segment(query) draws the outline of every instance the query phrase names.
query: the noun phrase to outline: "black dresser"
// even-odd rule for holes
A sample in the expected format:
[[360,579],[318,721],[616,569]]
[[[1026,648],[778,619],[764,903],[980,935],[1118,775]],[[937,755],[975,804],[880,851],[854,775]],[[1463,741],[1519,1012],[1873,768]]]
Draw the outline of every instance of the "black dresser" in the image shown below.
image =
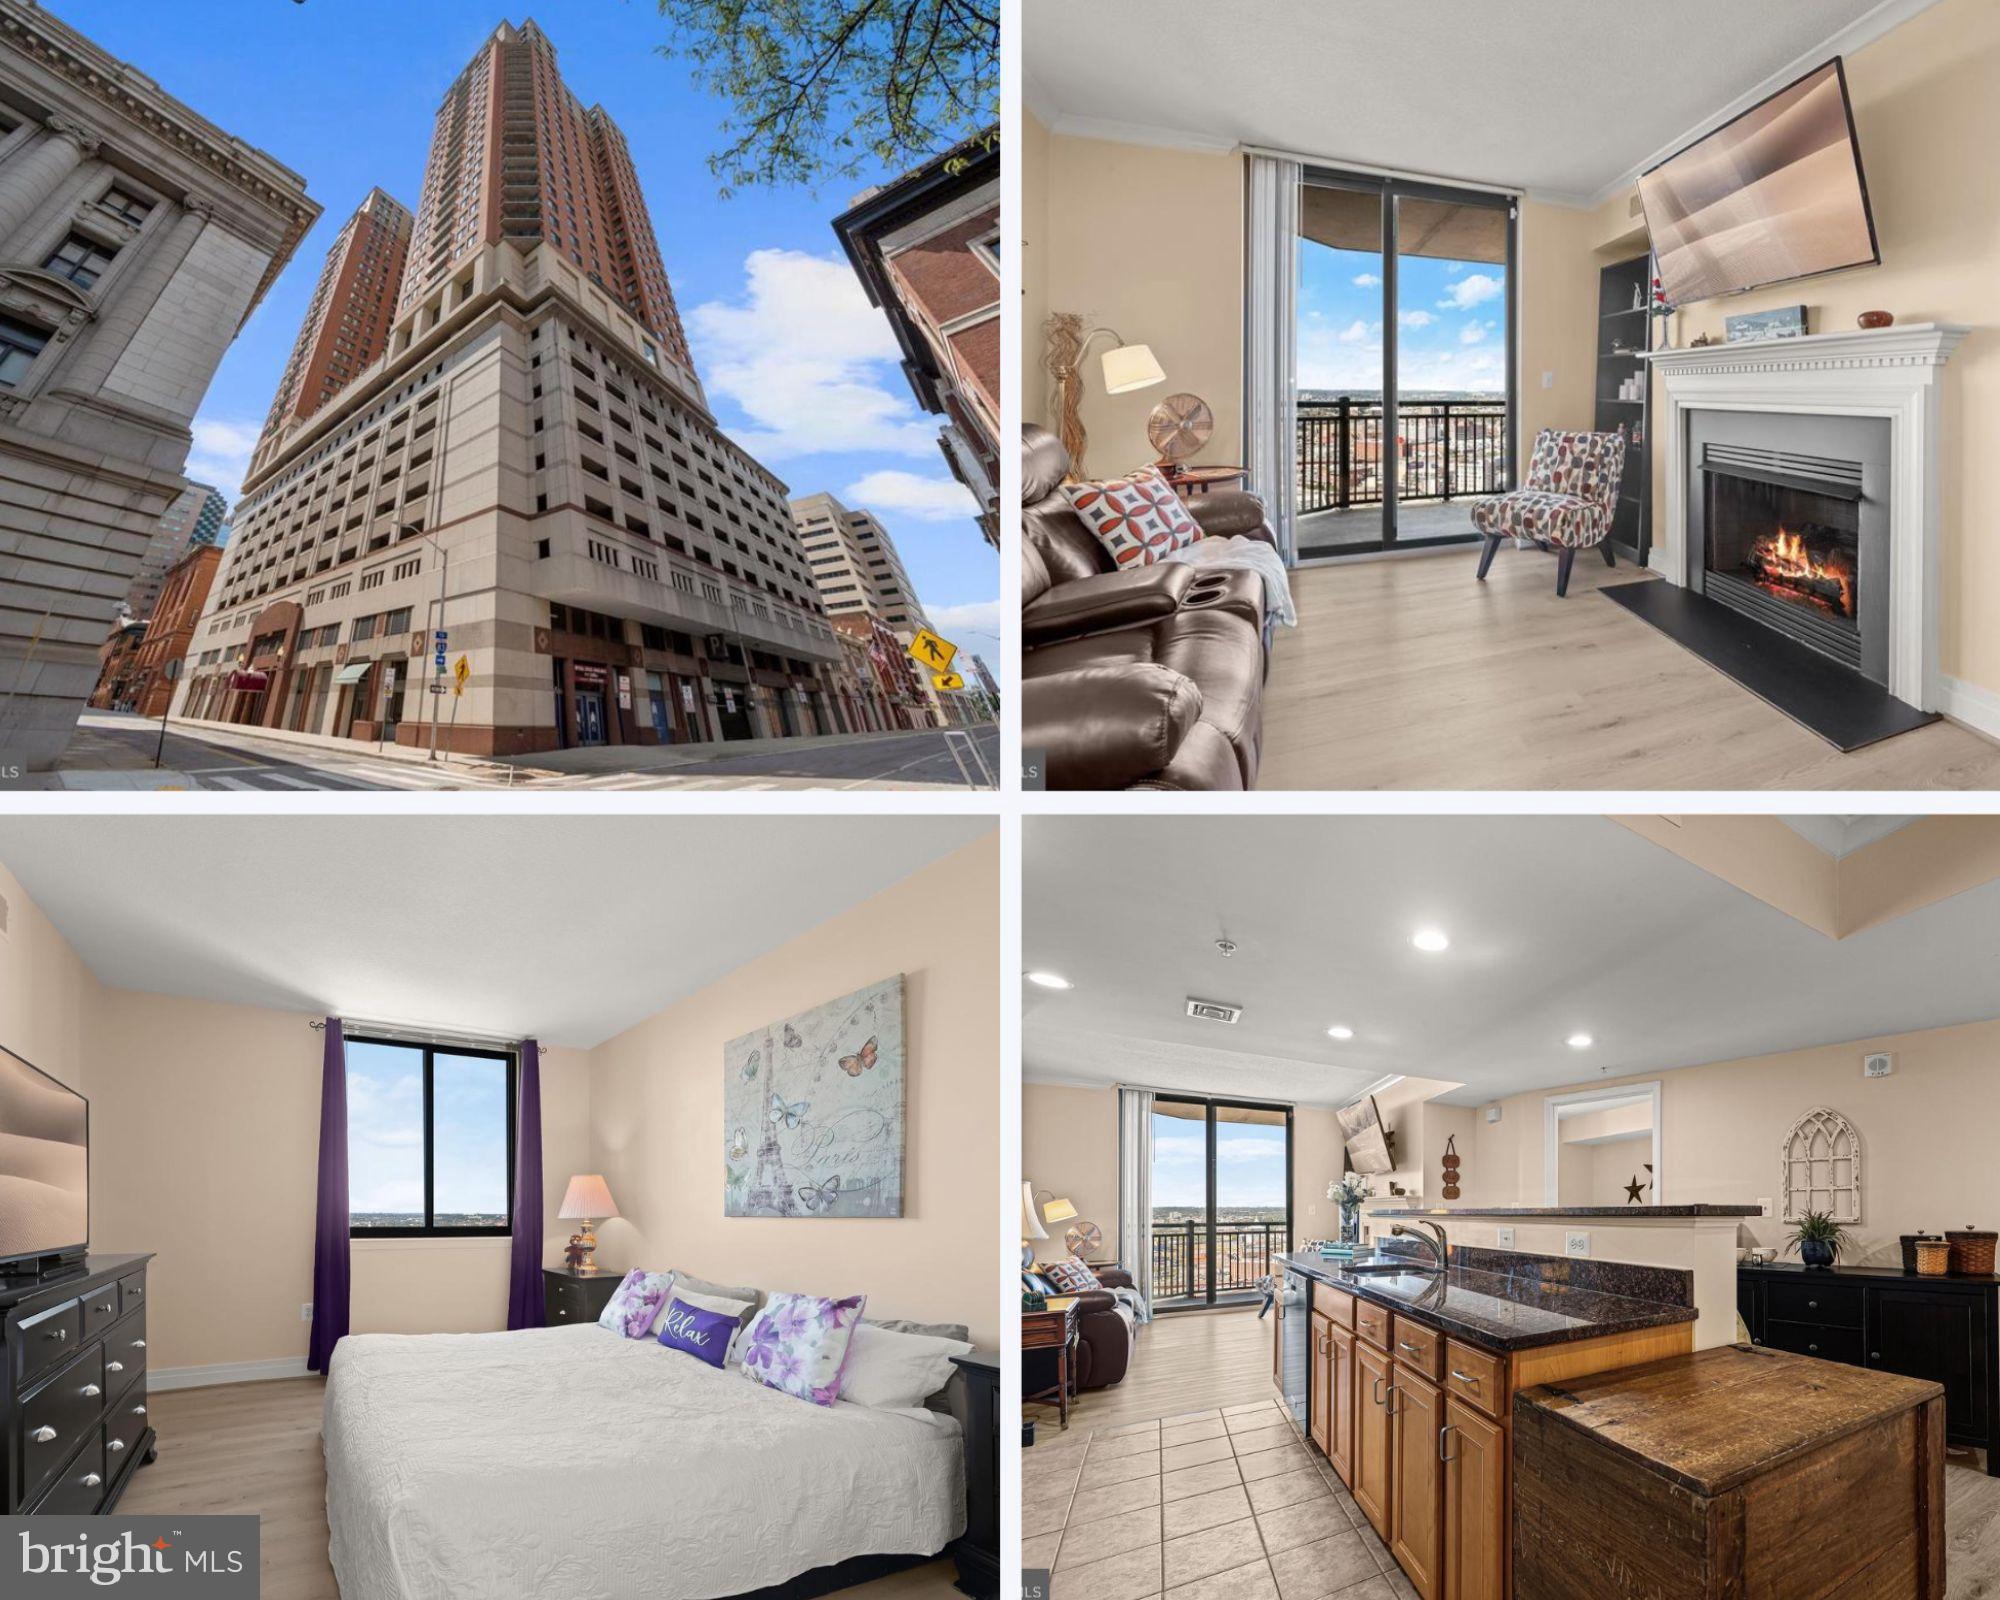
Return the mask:
[[979,1349],[951,1358],[959,1370],[964,1411],[959,1420],[964,1430],[967,1501],[967,1529],[953,1547],[958,1589],[975,1600],[993,1600],[1000,1592],[1000,1359],[998,1351]]
[[91,1255],[73,1268],[35,1278],[0,1279],[0,1514],[111,1512],[139,1465],[154,1460],[156,1437],[147,1412],[146,1255]]
[[2000,1277],[1926,1277],[1887,1267],[1813,1268],[1777,1263],[1739,1265],[1737,1306],[1755,1343],[1777,1349],[1935,1381],[1945,1387],[1948,1443],[1985,1449],[1988,1474],[2000,1477]]
[[545,1288],[545,1321],[548,1326],[595,1322],[625,1276],[624,1272],[610,1271],[581,1272],[565,1267],[543,1269]]

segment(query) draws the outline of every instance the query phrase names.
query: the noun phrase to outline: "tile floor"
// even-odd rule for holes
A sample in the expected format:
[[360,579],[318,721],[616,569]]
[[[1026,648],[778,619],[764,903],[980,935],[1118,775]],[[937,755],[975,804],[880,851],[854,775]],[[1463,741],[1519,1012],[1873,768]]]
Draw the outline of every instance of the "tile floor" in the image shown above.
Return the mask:
[[1053,1569],[1053,1600],[1324,1600],[1411,1600],[1415,1593],[1329,1466],[1304,1446],[1276,1399],[1094,1430],[1052,1434],[1023,1454],[1023,1567]]

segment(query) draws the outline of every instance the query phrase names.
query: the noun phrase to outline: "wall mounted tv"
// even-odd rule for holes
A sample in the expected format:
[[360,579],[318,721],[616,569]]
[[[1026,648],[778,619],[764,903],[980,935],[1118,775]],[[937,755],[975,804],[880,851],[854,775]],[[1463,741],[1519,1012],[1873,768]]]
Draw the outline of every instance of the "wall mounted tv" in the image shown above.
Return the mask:
[[86,1099],[6,1049],[0,1047],[0,1265],[85,1252],[89,1238],[89,1113]]
[[1773,283],[1881,262],[1841,59],[1836,57],[1650,170],[1638,180],[1664,295],[1676,307]]

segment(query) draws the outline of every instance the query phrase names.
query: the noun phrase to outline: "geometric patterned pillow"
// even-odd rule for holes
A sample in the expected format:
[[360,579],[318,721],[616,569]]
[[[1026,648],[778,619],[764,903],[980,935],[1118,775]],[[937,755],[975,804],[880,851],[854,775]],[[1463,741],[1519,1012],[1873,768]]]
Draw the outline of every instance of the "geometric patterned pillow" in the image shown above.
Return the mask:
[[644,1337],[668,1298],[673,1274],[632,1269],[623,1279],[601,1312],[597,1323],[628,1338]]
[[1072,1256],[1064,1261],[1043,1264],[1042,1272],[1064,1294],[1077,1294],[1100,1288],[1102,1283],[1092,1269],[1077,1257]]
[[1125,478],[1103,482],[1085,482],[1063,485],[1063,493],[1120,569],[1155,564],[1169,552],[1189,546],[1202,537],[1201,526],[1191,517],[1181,500],[1156,469],[1149,466]]

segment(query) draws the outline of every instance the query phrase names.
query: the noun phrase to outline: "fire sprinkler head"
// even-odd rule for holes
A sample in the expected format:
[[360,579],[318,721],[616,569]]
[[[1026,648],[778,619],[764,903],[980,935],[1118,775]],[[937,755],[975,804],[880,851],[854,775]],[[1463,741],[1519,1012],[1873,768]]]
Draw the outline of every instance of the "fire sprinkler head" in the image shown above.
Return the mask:
[[1216,947],[1222,956],[1226,958],[1233,956],[1237,949],[1236,943],[1226,938],[1216,940]]

